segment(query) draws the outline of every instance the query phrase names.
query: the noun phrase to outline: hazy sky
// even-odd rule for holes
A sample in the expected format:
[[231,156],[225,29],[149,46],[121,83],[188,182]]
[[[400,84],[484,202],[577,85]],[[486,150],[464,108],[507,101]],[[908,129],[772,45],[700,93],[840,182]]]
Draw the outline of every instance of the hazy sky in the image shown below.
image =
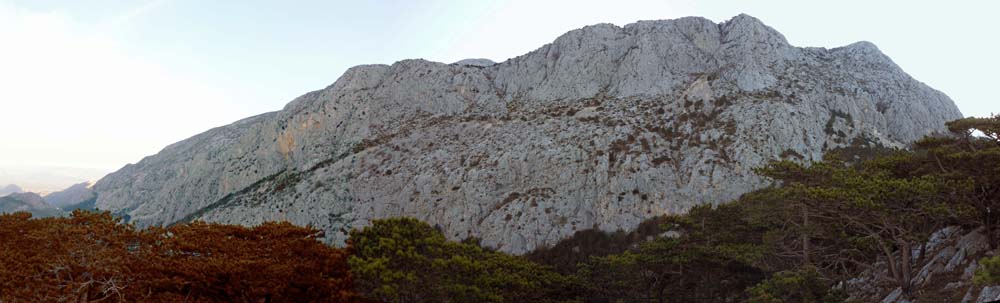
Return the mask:
[[964,114],[981,116],[1000,109],[994,86],[1000,66],[995,52],[1000,48],[994,16],[1000,9],[1000,1],[745,1],[529,1],[209,1],[195,0],[89,1],[0,0],[0,175],[10,167],[93,168],[106,173],[159,151],[166,145],[247,116],[280,109],[295,96],[330,85],[350,66],[418,58],[444,62],[481,57],[501,61],[533,50],[565,32],[586,25],[605,22],[622,25],[639,20],[664,19],[695,15],[722,22],[741,12],[751,14],[783,33],[794,46],[838,47],[860,40],[872,41],[912,76],[952,96]]

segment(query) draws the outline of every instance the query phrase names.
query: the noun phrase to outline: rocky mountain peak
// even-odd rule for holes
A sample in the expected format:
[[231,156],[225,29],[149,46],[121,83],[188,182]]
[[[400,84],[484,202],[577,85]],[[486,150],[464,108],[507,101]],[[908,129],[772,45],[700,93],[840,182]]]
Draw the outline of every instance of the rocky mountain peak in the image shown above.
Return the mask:
[[756,42],[765,42],[766,44],[786,47],[790,46],[783,34],[765,24],[760,20],[754,17],[744,14],[740,14],[727,21],[719,24],[720,30],[725,42],[737,42],[741,43]]
[[341,243],[349,230],[379,217],[410,216],[438,225],[452,238],[480,237],[484,244],[509,252],[521,253],[552,244],[582,229],[629,230],[653,216],[683,212],[696,204],[724,202],[769,183],[751,170],[778,158],[805,161],[821,159],[826,151],[845,146],[901,146],[928,133],[944,130],[944,122],[962,116],[949,97],[909,77],[871,44],[861,43],[834,49],[791,47],[781,34],[751,16],[741,15],[720,24],[698,17],[639,22],[620,27],[605,23],[571,31],[531,52],[497,64],[446,64],[422,60],[405,60],[389,65],[362,65],[350,69],[332,85],[296,98],[281,111],[263,114],[202,133],[97,181],[97,207],[124,214],[140,226],[199,220],[247,224],[279,219],[326,229],[330,242]]

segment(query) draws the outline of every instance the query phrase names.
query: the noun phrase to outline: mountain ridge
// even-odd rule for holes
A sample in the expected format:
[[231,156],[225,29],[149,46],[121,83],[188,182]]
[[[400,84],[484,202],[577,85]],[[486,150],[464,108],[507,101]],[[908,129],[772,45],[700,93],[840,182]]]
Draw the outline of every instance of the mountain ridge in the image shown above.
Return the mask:
[[125,215],[140,226],[199,220],[255,225],[271,219],[321,227],[334,244],[344,240],[345,232],[379,217],[410,216],[439,225],[452,238],[480,237],[485,245],[516,254],[551,245],[579,230],[595,227],[606,231],[634,229],[644,218],[680,212],[696,204],[724,202],[768,183],[750,170],[774,159],[816,160],[833,148],[854,145],[901,146],[924,135],[944,129],[943,122],[962,116],[949,97],[912,78],[868,41],[831,49],[792,47],[780,33],[746,14],[721,23],[698,17],[632,23],[622,27],[604,23],[571,31],[532,52],[496,64],[448,64],[408,59],[389,65],[361,65],[349,69],[329,87],[302,95],[278,111],[250,117],[183,140],[101,179],[92,187],[98,194],[96,207]]
[[63,208],[77,204],[90,199],[95,198],[95,194],[90,188],[90,182],[83,182],[72,185],[67,188],[60,191],[50,193],[43,196],[46,203],[59,208]]
[[25,212],[29,212],[35,217],[39,217],[62,216],[62,211],[55,207],[46,203],[42,197],[36,193],[26,192],[20,193],[12,193],[8,195],[0,197],[0,214],[6,213]]

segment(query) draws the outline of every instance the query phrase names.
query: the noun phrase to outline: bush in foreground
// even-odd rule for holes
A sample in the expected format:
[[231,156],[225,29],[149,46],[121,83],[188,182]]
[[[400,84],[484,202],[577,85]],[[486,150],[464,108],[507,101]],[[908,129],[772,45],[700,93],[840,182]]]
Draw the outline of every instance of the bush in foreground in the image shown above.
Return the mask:
[[351,279],[343,251],[327,246],[316,239],[322,234],[315,229],[298,227],[285,223],[268,223],[253,228],[218,224],[196,223],[139,230],[114,218],[110,214],[75,211],[70,217],[33,219],[26,213],[0,215],[0,282],[0,301],[21,302],[182,302],[352,302]]

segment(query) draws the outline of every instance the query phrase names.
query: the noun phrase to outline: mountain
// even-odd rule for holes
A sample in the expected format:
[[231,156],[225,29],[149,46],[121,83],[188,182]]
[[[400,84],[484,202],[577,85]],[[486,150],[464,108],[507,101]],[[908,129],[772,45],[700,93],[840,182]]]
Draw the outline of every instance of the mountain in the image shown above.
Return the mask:
[[95,194],[89,187],[90,185],[89,181],[73,185],[61,191],[51,193],[44,196],[44,200],[49,204],[60,208],[64,208],[68,206],[80,203],[97,198]]
[[97,180],[107,174],[109,170],[88,168],[60,166],[32,165],[22,165],[0,164],[0,184],[16,184],[33,192],[45,194],[62,190],[72,185],[87,181]]
[[42,197],[34,193],[15,193],[0,197],[0,213],[29,212],[35,217],[41,217],[58,216],[62,215],[62,211],[46,203]]
[[251,225],[274,219],[323,228],[329,241],[342,244],[347,231],[378,218],[409,216],[437,225],[451,240],[478,236],[483,244],[506,252],[522,253],[551,245],[583,229],[632,230],[647,217],[683,212],[697,204],[725,202],[768,183],[751,170],[775,159],[819,160],[827,150],[851,146],[900,146],[931,133],[945,130],[943,122],[962,117],[949,97],[910,77],[871,43],[861,42],[833,49],[792,47],[781,34],[751,16],[741,15],[719,24],[697,17],[632,23],[623,27],[603,23],[574,30],[530,53],[499,63],[473,59],[450,64],[408,59],[391,65],[362,65],[350,69],[331,86],[296,98],[282,110],[251,117],[198,134],[104,177],[94,185],[97,208],[113,211],[141,226],[200,220]]
[[16,185],[12,184],[11,184],[1,187],[0,188],[0,197],[8,195],[12,193],[22,193],[24,189],[22,189]]

